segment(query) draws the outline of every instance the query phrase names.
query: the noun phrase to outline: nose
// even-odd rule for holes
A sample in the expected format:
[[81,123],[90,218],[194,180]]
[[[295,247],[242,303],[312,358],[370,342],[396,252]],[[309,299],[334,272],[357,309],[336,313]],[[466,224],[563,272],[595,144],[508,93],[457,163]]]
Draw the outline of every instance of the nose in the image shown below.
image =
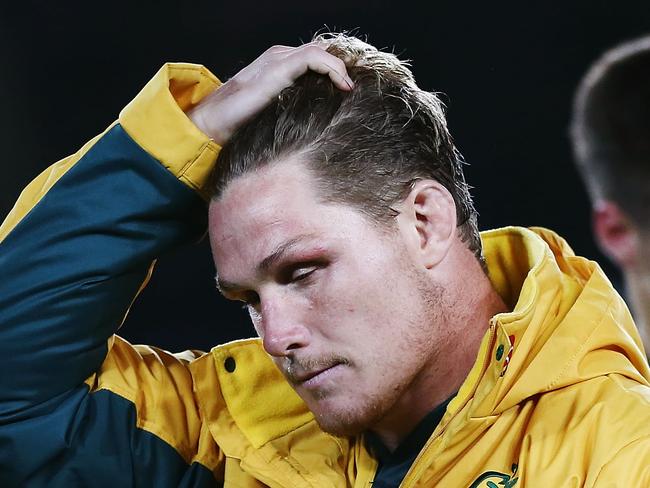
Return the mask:
[[292,303],[287,295],[282,293],[269,297],[264,297],[261,301],[260,331],[263,341],[264,349],[273,357],[285,357],[299,349],[307,346],[309,342],[309,331],[300,319],[301,315],[299,307]]

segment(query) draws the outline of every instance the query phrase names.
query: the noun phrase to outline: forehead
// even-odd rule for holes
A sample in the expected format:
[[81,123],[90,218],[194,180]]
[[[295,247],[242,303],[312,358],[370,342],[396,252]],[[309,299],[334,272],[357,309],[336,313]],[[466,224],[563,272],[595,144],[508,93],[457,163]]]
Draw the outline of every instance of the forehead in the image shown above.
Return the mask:
[[233,180],[225,190],[220,199],[211,203],[209,214],[210,241],[218,269],[238,258],[240,267],[254,260],[258,261],[264,253],[298,237],[315,238],[326,235],[334,239],[343,232],[343,227],[333,224],[345,214],[347,219],[355,212],[348,206],[324,204],[320,199],[311,174],[299,160],[289,158]]
[[[210,229],[212,233],[221,237],[234,237],[230,234],[239,235],[251,225],[262,224],[276,224],[288,219],[308,216],[312,212],[306,206],[319,204],[312,177],[302,163],[293,158],[268,165],[239,177],[230,182],[218,200],[212,202],[210,206]],[[230,228],[235,223],[239,228]]]

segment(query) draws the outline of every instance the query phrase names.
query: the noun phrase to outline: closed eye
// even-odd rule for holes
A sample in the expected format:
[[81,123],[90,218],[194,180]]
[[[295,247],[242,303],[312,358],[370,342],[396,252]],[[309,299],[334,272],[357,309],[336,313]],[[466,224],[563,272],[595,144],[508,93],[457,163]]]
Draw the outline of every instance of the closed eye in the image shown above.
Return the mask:
[[288,284],[302,281],[310,277],[316,271],[324,267],[326,263],[318,261],[319,262],[311,261],[309,262],[302,262],[289,265],[281,269],[278,278],[278,282],[282,284]]
[[[319,265],[314,265],[308,266],[301,265],[285,269],[281,274],[279,282],[284,285],[288,285],[292,283],[296,283],[307,280],[313,273],[319,269]],[[249,292],[240,300],[244,303],[242,308],[249,310],[258,306],[260,302],[260,299],[258,294],[254,292]]]
[[300,281],[305,279],[315,272],[317,268],[316,266],[311,266],[313,267],[305,268],[300,268],[292,273],[290,282],[291,281],[292,282]]

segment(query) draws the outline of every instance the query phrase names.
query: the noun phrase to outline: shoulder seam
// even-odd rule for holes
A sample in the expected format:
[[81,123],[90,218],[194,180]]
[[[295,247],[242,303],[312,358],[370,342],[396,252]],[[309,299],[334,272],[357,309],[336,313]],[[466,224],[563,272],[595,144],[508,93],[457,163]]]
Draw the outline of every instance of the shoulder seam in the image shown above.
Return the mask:
[[90,391],[90,394],[96,393],[100,391],[108,391],[124,399],[133,405],[136,417],[136,428],[153,435],[177,451],[186,464],[189,466],[195,462],[202,465],[210,471],[214,470],[209,465],[201,461],[201,459],[191,452],[187,446],[179,446],[172,442],[166,434],[164,429],[155,422],[142,418],[138,411],[133,398],[135,392],[124,389],[114,385],[103,385]]

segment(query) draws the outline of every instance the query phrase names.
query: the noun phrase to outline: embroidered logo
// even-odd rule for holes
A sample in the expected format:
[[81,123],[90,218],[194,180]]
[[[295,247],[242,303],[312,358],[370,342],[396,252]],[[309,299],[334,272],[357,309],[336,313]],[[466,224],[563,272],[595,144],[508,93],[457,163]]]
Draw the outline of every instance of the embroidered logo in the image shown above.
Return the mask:
[[503,369],[500,375],[502,377],[504,376],[508,368],[512,355],[514,351],[515,337],[514,335],[510,335],[509,338],[510,344],[511,344],[508,352],[505,358],[504,363]]
[[494,471],[489,471],[482,474],[471,484],[469,488],[511,488],[515,486],[519,478],[515,476],[518,469],[518,464],[513,464],[511,468],[512,473],[510,475]]

